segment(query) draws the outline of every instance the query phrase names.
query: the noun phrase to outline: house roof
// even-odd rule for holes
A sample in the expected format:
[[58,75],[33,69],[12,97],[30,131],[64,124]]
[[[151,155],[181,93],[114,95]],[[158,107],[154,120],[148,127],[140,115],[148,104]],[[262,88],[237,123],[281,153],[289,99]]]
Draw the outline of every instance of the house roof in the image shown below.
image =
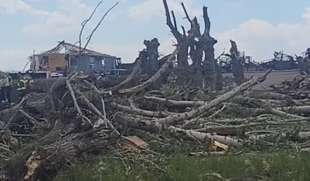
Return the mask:
[[[37,55],[45,55],[57,53],[72,54],[72,55],[79,54],[80,48],[80,47],[70,43],[64,42],[66,41],[62,41],[58,43],[58,45],[50,50],[49,50]],[[112,56],[107,54],[105,54],[95,51],[87,49],[86,48],[84,52],[83,50],[83,55],[100,56],[100,57],[113,58],[117,58],[116,56]]]

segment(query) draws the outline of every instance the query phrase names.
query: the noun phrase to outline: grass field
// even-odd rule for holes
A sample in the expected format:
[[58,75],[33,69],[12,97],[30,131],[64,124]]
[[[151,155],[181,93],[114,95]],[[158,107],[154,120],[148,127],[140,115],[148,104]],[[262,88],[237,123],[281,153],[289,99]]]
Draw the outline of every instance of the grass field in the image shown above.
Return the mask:
[[306,153],[291,153],[253,154],[255,153],[236,156],[206,157],[191,157],[184,155],[169,156],[161,161],[155,167],[155,163],[149,164],[137,161],[133,161],[132,164],[125,166],[124,161],[111,158],[102,158],[92,163],[85,163],[77,166],[59,176],[55,181],[210,181],[224,180],[237,181],[250,181],[254,180],[269,181],[306,181],[310,180],[310,154]]

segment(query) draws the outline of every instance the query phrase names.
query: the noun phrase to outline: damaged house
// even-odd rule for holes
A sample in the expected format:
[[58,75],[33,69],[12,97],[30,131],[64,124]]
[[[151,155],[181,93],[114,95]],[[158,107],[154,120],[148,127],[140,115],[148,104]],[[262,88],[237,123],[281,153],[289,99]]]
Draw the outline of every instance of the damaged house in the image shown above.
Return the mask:
[[40,54],[35,54],[30,57],[31,62],[30,69],[33,72],[46,72],[48,77],[57,74],[63,75],[70,72],[78,72],[76,71],[87,73],[94,73],[92,72],[100,73],[104,73],[108,74],[112,72],[116,69],[121,62],[121,58],[101,53],[92,50],[86,49],[81,55],[78,46],[62,41],[54,48],[50,50],[44,52]]

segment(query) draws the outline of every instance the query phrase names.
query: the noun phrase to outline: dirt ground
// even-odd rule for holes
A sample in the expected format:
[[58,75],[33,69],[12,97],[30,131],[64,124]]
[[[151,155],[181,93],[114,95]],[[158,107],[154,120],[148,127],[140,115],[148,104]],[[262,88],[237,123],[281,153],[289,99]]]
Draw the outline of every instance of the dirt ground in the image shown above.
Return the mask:
[[[298,75],[300,71],[296,70],[286,70],[278,71],[274,70],[276,71],[271,72],[266,80],[262,83],[256,86],[255,89],[260,90],[266,90],[270,89],[270,86],[275,84],[279,84],[284,81],[290,81],[294,79],[294,77]],[[245,73],[246,77],[249,78],[253,76],[257,76],[255,77],[261,76],[265,73],[263,72],[249,72]],[[224,76],[232,76],[232,74],[224,74]]]

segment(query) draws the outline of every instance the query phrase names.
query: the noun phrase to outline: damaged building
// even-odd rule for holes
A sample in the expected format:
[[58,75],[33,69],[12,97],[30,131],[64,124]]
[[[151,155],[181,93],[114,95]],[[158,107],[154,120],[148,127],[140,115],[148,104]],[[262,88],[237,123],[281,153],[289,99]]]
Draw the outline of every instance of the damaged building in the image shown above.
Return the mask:
[[80,51],[80,47],[73,44],[63,41],[58,43],[58,45],[50,50],[44,52],[40,54],[35,54],[30,57],[31,64],[29,69],[33,72],[46,72],[48,77],[60,75],[64,75],[68,73],[73,72],[96,73],[102,73],[109,74],[117,69],[118,65],[121,64],[121,58],[105,54],[91,50],[85,49],[81,55]]

